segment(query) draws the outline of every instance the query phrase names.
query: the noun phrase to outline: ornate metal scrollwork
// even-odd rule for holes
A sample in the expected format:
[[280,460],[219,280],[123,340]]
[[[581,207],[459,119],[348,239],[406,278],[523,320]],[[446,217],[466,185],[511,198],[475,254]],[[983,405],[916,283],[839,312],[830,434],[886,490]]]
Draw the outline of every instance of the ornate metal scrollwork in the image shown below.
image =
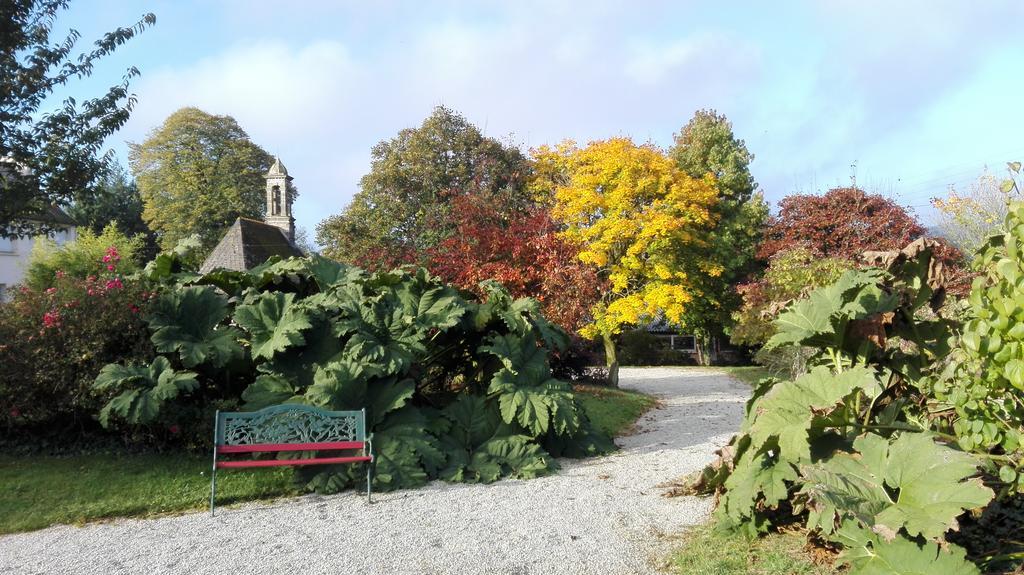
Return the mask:
[[331,415],[297,408],[295,409],[281,409],[253,414],[225,414],[223,421],[223,445],[248,445],[270,443],[306,443],[352,441],[357,441],[358,412],[348,415]]

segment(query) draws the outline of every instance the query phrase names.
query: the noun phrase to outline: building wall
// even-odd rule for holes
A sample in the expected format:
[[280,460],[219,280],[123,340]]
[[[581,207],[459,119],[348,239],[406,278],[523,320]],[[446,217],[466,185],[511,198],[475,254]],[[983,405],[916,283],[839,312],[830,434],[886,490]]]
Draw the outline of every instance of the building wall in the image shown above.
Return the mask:
[[[0,237],[0,299],[7,299],[10,290],[15,286],[21,283],[25,275],[25,271],[35,242],[35,238],[29,237],[10,239]],[[76,227],[69,227],[50,236],[60,245],[76,239]]]

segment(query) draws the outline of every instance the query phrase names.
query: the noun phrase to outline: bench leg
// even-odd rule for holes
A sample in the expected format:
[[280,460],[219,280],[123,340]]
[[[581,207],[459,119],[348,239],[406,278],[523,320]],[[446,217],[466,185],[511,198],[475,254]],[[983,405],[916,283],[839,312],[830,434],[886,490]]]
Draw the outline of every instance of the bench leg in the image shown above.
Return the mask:
[[216,478],[216,471],[217,467],[216,456],[215,452],[212,468],[212,472],[210,501],[210,510],[211,518],[215,513],[215,500]]
[[368,504],[372,504],[372,462],[366,462],[367,470],[367,498]]
[[213,440],[213,453],[211,475],[210,513],[213,518],[215,511],[215,499],[216,477],[217,464],[218,446],[218,439],[220,422],[219,409],[215,413],[214,421]]

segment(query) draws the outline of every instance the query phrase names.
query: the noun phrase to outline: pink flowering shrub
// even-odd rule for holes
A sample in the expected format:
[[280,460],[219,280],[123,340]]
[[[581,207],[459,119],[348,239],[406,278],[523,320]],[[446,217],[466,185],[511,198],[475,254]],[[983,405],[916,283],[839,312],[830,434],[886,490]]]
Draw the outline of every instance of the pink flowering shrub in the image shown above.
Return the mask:
[[154,297],[141,282],[128,280],[120,275],[120,256],[116,248],[112,247],[95,264],[95,272],[82,279],[57,269],[49,287],[44,289],[25,287],[16,290],[12,301],[0,305],[0,429],[65,426],[74,427],[93,426],[95,414],[108,398],[97,397],[90,387],[101,367],[113,361],[150,361],[153,353],[147,328],[142,318],[149,301]]

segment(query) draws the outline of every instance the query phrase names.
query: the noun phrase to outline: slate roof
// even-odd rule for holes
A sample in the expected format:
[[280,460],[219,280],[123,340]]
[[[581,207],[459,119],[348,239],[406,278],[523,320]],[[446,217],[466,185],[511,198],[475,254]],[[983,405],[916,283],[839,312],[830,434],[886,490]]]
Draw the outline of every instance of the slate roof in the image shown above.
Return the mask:
[[263,263],[274,254],[285,258],[304,255],[299,249],[287,239],[284,231],[277,227],[263,222],[242,218],[238,218],[201,266],[200,273],[206,273],[217,268],[222,268],[239,271],[250,269]]

